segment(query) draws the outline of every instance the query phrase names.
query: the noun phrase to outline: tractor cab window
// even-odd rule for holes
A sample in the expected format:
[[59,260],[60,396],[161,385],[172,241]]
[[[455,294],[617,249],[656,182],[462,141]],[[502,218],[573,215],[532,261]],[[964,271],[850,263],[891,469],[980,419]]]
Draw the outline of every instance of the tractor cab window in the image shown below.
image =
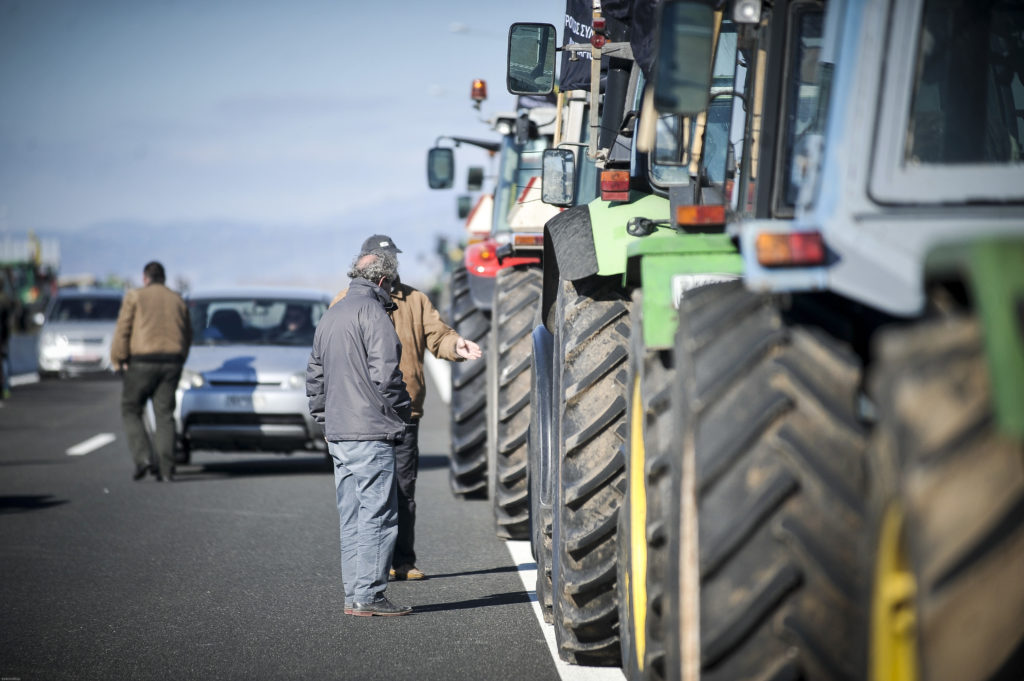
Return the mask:
[[791,211],[796,204],[800,188],[799,181],[804,175],[796,165],[802,162],[801,147],[815,130],[816,115],[819,111],[819,103],[822,92],[818,62],[823,36],[823,13],[819,7],[810,6],[799,9],[794,22],[797,32],[790,45],[790,70],[788,74],[784,116],[784,146],[781,151],[785,171],[782,175],[783,189],[781,203]]
[[921,33],[918,41],[911,110],[906,138],[905,163],[909,165],[944,164],[1021,164],[1024,141],[1024,4],[1018,0],[980,0],[973,2],[946,0],[926,0],[921,18]]
[[495,189],[494,204],[493,233],[497,234],[508,230],[508,213],[532,176],[540,177],[542,173],[542,162],[543,150],[549,146],[550,140],[543,136],[528,141],[522,145],[517,144],[513,136],[505,136],[502,141],[497,184]]

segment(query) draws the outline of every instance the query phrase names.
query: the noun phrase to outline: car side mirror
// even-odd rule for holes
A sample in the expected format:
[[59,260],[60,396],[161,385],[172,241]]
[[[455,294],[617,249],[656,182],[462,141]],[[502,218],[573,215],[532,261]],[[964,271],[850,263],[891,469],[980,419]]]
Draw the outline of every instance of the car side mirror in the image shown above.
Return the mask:
[[555,79],[556,29],[552,24],[524,23],[515,23],[510,26],[508,44],[507,67],[507,88],[510,93],[522,95],[544,95],[553,92]]
[[550,205],[567,207],[573,205],[575,190],[575,154],[569,149],[556,149],[545,149],[542,158],[542,201]]
[[453,149],[444,147],[435,147],[430,149],[428,153],[427,166],[428,184],[431,189],[443,189],[452,188],[454,181],[454,154]]

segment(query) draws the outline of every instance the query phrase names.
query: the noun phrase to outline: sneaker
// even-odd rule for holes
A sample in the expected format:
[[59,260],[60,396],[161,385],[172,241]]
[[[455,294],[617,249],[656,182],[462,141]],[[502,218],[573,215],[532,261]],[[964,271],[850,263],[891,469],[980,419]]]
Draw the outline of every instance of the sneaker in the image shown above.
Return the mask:
[[406,565],[391,569],[389,574],[391,578],[398,581],[407,580],[420,580],[425,579],[426,575],[419,569],[412,565]]
[[408,606],[397,606],[385,597],[382,597],[370,603],[361,603],[357,602],[353,603],[351,614],[355,616],[399,616],[406,615],[412,612],[412,608]]
[[349,603],[345,603],[343,611],[345,615],[353,615],[353,604]]

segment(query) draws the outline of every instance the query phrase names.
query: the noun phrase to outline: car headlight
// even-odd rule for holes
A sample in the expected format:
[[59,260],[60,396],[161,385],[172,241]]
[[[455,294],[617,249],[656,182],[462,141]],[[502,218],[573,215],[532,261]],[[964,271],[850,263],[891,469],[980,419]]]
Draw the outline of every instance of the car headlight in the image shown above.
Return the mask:
[[205,380],[201,373],[185,369],[182,373],[179,383],[179,388],[185,390],[196,388],[202,388],[205,384]]
[[298,372],[289,376],[286,382],[287,387],[294,389],[304,388],[306,379],[306,375],[305,372]]
[[52,332],[47,332],[41,335],[40,341],[41,345],[60,347],[67,346],[69,341],[66,335]]

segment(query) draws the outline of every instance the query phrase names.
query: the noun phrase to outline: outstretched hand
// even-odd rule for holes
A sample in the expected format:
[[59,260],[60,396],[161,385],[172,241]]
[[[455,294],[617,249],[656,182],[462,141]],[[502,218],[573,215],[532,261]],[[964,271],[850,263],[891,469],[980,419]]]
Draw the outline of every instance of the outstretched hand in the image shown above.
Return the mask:
[[464,359],[471,360],[479,359],[482,355],[482,351],[478,344],[470,340],[460,337],[457,342],[455,349],[457,354]]

